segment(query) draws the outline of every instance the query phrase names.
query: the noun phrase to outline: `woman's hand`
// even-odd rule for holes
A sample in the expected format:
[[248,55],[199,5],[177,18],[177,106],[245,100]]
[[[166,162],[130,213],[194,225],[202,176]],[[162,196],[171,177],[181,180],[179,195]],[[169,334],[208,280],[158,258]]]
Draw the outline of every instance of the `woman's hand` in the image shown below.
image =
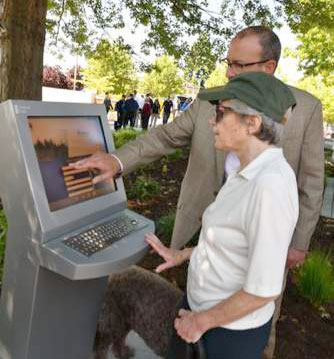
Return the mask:
[[174,324],[176,330],[178,334],[182,339],[188,343],[193,343],[197,342],[206,331],[205,317],[200,313],[195,312],[183,309],[180,309],[179,313],[179,318],[176,318]]
[[158,237],[151,233],[150,233],[145,236],[146,242],[150,245],[154,252],[158,253],[166,262],[157,267],[155,271],[159,273],[167,269],[181,264],[190,257],[191,251],[189,252],[189,248],[187,249],[188,251],[184,250],[178,250],[169,248],[162,244]]

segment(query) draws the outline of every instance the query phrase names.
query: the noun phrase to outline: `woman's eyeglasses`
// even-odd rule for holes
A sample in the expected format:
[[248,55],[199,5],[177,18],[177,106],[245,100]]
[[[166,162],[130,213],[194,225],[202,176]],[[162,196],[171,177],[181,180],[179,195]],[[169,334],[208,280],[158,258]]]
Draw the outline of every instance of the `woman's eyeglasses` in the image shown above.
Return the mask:
[[225,113],[228,111],[232,111],[234,110],[230,107],[224,106],[221,104],[217,104],[216,107],[216,111],[215,124],[217,124],[221,121],[223,120],[224,114]]

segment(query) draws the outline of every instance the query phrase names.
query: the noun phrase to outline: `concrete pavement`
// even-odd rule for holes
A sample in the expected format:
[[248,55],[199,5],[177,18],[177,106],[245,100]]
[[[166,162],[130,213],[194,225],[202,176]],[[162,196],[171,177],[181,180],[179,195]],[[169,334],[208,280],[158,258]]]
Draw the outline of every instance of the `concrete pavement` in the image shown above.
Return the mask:
[[[134,359],[162,359],[162,358],[158,356],[147,346],[143,340],[138,334],[133,331],[131,331],[127,337],[126,342],[129,346],[135,350],[135,354],[133,358]],[[109,354],[108,359],[116,359],[116,358],[110,351]]]

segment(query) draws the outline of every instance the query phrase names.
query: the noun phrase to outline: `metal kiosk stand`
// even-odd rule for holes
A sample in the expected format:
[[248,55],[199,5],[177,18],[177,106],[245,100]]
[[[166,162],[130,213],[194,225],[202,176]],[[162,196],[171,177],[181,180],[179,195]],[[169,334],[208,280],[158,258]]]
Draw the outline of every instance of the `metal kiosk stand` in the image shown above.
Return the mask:
[[99,310],[107,283],[107,277],[110,273],[122,270],[138,261],[148,250],[143,237],[145,233],[154,231],[154,223],[127,209],[126,196],[121,178],[98,185],[92,183],[93,172],[75,170],[70,166],[71,162],[89,155],[98,150],[108,152],[113,151],[113,142],[103,106],[93,105],[48,103],[28,101],[8,101],[0,105],[0,194],[9,224],[6,247],[5,266],[0,307],[0,359],[88,359],[91,355]]

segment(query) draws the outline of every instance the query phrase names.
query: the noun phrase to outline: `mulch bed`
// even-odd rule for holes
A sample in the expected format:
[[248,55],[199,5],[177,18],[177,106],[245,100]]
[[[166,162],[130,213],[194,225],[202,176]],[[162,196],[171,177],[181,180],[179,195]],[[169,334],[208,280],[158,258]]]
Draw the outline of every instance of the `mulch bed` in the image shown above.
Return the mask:
[[[314,307],[307,301],[299,295],[296,287],[293,282],[293,276],[289,275],[288,281],[283,301],[280,319],[277,326],[278,340],[275,355],[275,359],[334,359],[334,304],[326,307],[324,312],[329,313],[330,317]],[[181,182],[185,172],[187,163],[187,154],[184,157],[167,163],[167,173],[163,169],[163,164],[158,161],[140,170],[159,182],[161,186],[159,195],[148,201],[140,203],[134,200],[129,200],[129,207],[134,210],[156,221],[171,210],[176,208]],[[320,223],[312,238],[312,248],[319,247],[334,250],[334,226],[330,223]],[[183,265],[163,272],[163,276],[184,290],[186,284],[187,266]],[[147,254],[138,265],[151,270],[161,263],[161,259],[155,254]],[[137,174],[133,173],[125,177],[125,185],[128,189],[136,178]]]

